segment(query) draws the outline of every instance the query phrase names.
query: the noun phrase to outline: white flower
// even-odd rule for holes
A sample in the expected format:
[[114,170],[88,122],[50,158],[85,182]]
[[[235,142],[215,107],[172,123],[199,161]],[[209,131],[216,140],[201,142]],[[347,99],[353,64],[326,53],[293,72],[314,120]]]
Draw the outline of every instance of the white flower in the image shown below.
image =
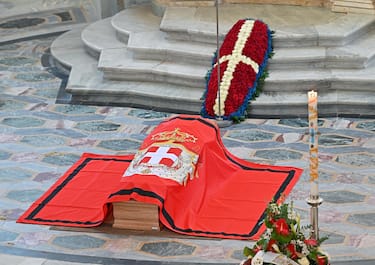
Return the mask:
[[289,209],[288,214],[288,218],[292,220],[297,220],[297,215],[295,211]]
[[304,257],[300,259],[298,259],[298,263],[302,265],[309,265],[310,264],[309,260],[305,257]]
[[304,244],[302,247],[302,254],[306,256],[310,254],[310,250],[309,252],[307,245]]
[[259,253],[258,251],[254,257],[253,257],[251,261],[251,265],[263,265],[263,257],[264,253],[263,251],[259,251]]
[[263,235],[263,238],[267,240],[269,240],[271,237],[272,229],[268,228],[267,228]]
[[278,205],[274,203],[273,203],[271,204],[270,205],[270,209],[272,213],[276,214],[280,214],[280,211]]
[[281,252],[277,244],[273,243],[275,244],[272,244],[272,248],[278,253],[280,253]]

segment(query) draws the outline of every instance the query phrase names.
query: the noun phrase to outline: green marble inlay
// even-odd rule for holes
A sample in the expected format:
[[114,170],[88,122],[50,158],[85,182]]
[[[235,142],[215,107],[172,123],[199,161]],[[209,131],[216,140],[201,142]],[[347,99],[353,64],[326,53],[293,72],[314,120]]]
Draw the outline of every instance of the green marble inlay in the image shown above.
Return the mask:
[[8,51],[6,50],[12,51],[16,50],[20,47],[21,47],[20,45],[16,44],[13,43],[13,44],[0,45],[0,51]]
[[336,158],[336,162],[343,163],[341,164],[346,164],[355,166],[364,167],[368,166],[369,167],[374,165],[375,163],[375,156],[367,153],[351,153],[353,154],[348,154],[340,155]]
[[106,241],[95,237],[84,235],[78,235],[74,236],[60,236],[55,238],[52,242],[52,244],[65,248],[74,250],[77,249],[83,249],[98,248],[104,245]]
[[196,247],[177,242],[153,242],[151,243],[145,243],[141,248],[142,251],[163,257],[170,256],[191,255],[194,251]]
[[326,181],[328,182],[333,180],[333,175],[332,173],[328,174],[328,173],[323,171],[319,171],[319,180],[322,181]]
[[357,125],[357,128],[362,129],[368,130],[371,131],[375,131],[375,121],[369,121],[367,122],[362,122]]
[[21,56],[19,57],[11,57],[1,58],[0,60],[0,64],[6,65],[9,66],[24,66],[29,64],[33,64],[37,62],[36,61],[35,59]]
[[57,78],[51,74],[43,72],[44,73],[20,73],[15,76],[16,79],[20,79],[24,81],[32,82],[36,82],[50,80]]
[[324,200],[325,202],[334,203],[350,203],[363,202],[366,197],[366,196],[356,193],[349,191],[341,190],[338,191],[321,192],[321,197],[325,199]]
[[34,146],[44,147],[60,145],[63,145],[65,142],[66,141],[62,138],[57,136],[45,135],[40,136],[34,135],[30,136],[26,136],[20,141]]
[[347,145],[349,145],[353,143],[354,142],[353,138],[348,137],[339,135],[332,134],[330,135],[322,134],[318,139],[320,145],[327,146]]
[[292,160],[301,159],[303,155],[301,153],[293,151],[282,149],[275,149],[273,150],[260,150],[256,151],[255,156],[271,160],[279,161],[282,160]]
[[125,139],[123,140],[105,140],[100,142],[98,146],[104,148],[117,151],[125,151],[136,150],[139,148],[140,144],[141,143],[136,141],[130,140]]
[[50,99],[55,99],[58,93],[58,90],[54,88],[49,89],[47,88],[42,88],[37,90],[33,93],[36,97],[37,96]]
[[33,174],[31,172],[24,170],[21,168],[1,168],[0,171],[0,182],[3,181],[16,181],[25,180],[32,177]]
[[0,242],[14,241],[18,236],[18,234],[13,232],[6,231],[0,230]]
[[[308,120],[309,119],[280,119],[278,123],[281,125],[285,125],[287,126],[299,128],[304,127],[309,127]],[[322,120],[318,119],[318,126],[323,126],[324,122],[324,120]]]
[[12,155],[10,153],[2,150],[0,150],[0,160],[4,160],[7,159]]
[[91,106],[77,105],[58,105],[55,107],[55,111],[67,114],[74,114],[72,115],[81,114],[85,114],[94,113],[96,112],[96,108]]
[[40,190],[32,189],[30,190],[17,190],[11,191],[7,194],[7,198],[22,202],[33,202],[41,196],[44,192]]
[[22,28],[35,26],[41,24],[45,22],[45,19],[41,18],[19,18],[21,19],[16,19],[4,22],[5,23],[0,24],[0,28],[4,28],[8,29],[13,28]]
[[228,135],[228,137],[244,141],[250,141],[248,142],[255,141],[272,140],[275,134],[266,132],[259,130],[243,130],[241,131],[231,131]]
[[170,116],[170,114],[162,112],[158,112],[150,110],[134,109],[132,109],[129,113],[128,115],[130,116],[134,116],[140,118],[146,119],[150,119],[165,118]]
[[72,154],[54,153],[50,153],[45,156],[42,161],[47,163],[62,166],[69,166],[71,165],[78,160],[80,156],[78,155]]
[[353,214],[349,216],[347,220],[352,223],[366,226],[375,227],[375,213],[365,213],[361,214]]
[[113,123],[101,121],[95,121],[91,122],[86,122],[78,123],[75,127],[75,128],[87,131],[93,132],[112,131],[116,131],[121,125]]
[[11,118],[6,118],[1,122],[4,124],[10,126],[19,128],[28,127],[37,127],[42,125],[46,122],[45,121],[38,119],[30,117],[9,117]]
[[324,244],[339,244],[344,243],[345,239],[345,236],[335,233],[331,233],[323,231],[322,231],[318,234],[320,234],[320,238],[327,237],[329,238],[325,241],[324,240]]
[[27,105],[23,103],[18,101],[12,100],[1,100],[0,98],[0,110],[13,110],[22,109]]

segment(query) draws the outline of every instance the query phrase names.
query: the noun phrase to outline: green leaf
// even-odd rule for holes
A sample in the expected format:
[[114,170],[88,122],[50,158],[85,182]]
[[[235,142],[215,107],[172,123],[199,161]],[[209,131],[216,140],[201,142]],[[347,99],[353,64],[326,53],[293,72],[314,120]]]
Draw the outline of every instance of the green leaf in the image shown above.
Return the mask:
[[246,246],[245,245],[243,252],[244,256],[248,257],[250,256],[252,257],[254,252],[253,250]]

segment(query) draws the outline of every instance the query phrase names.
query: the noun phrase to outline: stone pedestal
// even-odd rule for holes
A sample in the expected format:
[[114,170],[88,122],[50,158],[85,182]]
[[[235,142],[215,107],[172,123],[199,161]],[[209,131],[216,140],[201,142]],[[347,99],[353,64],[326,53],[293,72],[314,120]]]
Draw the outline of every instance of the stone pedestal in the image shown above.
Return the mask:
[[353,13],[371,14],[375,14],[375,0],[333,0],[332,3],[332,11],[336,12]]

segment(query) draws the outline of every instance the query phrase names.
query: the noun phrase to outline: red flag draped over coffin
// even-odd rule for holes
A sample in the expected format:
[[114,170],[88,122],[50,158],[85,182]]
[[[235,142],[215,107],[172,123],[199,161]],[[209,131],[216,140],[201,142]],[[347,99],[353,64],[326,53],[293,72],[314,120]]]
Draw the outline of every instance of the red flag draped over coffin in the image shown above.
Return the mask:
[[133,200],[159,205],[160,221],[169,229],[182,234],[224,238],[257,239],[265,229],[262,223],[267,205],[272,199],[280,200],[292,190],[302,172],[300,168],[263,165],[244,161],[229,153],[222,143],[219,130],[215,122],[198,116],[180,115],[163,122],[146,138],[135,156],[116,156],[85,154],[39,199],[19,218],[19,222],[55,225],[78,226],[86,227],[99,225],[105,218],[108,203]]

